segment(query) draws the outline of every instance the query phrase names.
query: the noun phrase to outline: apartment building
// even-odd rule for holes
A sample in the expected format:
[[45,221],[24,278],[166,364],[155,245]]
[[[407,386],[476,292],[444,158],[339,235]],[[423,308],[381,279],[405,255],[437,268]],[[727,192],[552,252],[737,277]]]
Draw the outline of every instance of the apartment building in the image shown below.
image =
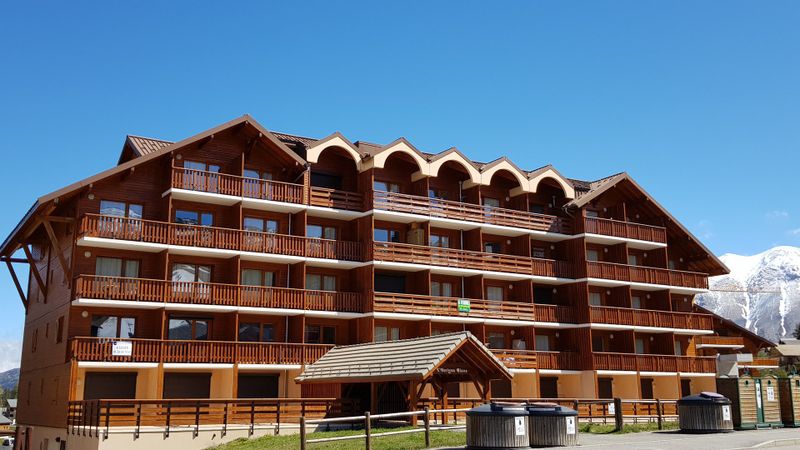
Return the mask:
[[[423,152],[402,138],[386,145],[350,141],[338,132],[319,140],[272,132],[247,115],[176,143],[128,135],[115,167],[39,198],[0,247],[26,310],[18,415],[24,449],[64,440],[69,412],[76,403],[96,399],[165,399],[350,398],[368,405],[371,392],[341,384],[305,386],[294,381],[304,368],[336,345],[414,338],[467,330],[487,345],[515,376],[511,381],[499,380],[490,387],[493,397],[556,398],[670,398],[715,388],[715,358],[699,345],[715,333],[714,315],[694,308],[693,295],[706,291],[709,276],[727,273],[727,269],[708,249],[625,172],[590,182],[563,177],[552,165],[525,171],[505,157],[486,163],[473,161],[455,148],[435,154]],[[449,398],[477,396],[471,383],[454,383],[446,388]],[[29,283],[21,287],[16,273],[22,261],[30,264]]]

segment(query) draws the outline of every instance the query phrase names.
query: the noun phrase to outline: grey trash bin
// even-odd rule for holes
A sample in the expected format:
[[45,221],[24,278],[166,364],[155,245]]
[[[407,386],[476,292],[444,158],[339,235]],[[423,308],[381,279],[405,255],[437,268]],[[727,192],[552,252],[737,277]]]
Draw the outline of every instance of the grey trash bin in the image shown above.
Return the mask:
[[491,403],[474,408],[466,413],[466,435],[467,449],[475,450],[502,449],[522,449],[529,448],[528,427],[528,412],[524,404],[518,403]]
[[531,447],[578,446],[578,412],[573,409],[553,403],[533,403],[526,408],[529,416],[529,434]]
[[684,397],[677,401],[680,431],[687,433],[705,433],[728,432],[733,431],[733,423],[731,401],[722,395],[714,392],[703,392],[699,394]]

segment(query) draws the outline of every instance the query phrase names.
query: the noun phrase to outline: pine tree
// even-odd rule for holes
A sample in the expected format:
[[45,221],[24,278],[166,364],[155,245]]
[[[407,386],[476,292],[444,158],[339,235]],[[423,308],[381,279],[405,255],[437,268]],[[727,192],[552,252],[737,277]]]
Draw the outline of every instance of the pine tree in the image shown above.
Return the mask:
[[800,339],[800,323],[798,323],[795,328],[793,335],[796,339]]

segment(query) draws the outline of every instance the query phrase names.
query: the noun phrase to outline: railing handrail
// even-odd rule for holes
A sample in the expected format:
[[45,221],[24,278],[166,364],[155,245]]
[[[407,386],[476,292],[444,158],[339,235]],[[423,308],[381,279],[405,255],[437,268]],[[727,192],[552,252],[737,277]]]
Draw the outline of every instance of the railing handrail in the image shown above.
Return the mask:
[[549,262],[557,263],[562,262],[566,263],[568,262],[554,259],[540,258],[518,255],[470,250],[415,244],[399,242],[374,241],[374,246],[378,247],[397,246],[395,247],[405,248],[424,249],[433,252],[445,252],[460,253],[470,255],[485,257],[500,257],[513,259],[517,259],[522,261],[526,261],[530,260],[534,261]]
[[130,338],[83,336],[74,336],[68,339],[74,341],[80,340],[106,342],[122,341],[143,342],[150,342],[163,344],[178,343],[209,344],[240,345],[280,346],[284,346],[318,348],[332,348],[336,346],[332,344],[300,343],[292,342],[280,342],[276,341],[264,342],[238,341],[204,340],[165,339],[147,338]]
[[671,273],[680,274],[686,274],[700,276],[704,277],[708,277],[708,273],[671,269],[658,267],[638,265],[632,265],[628,264],[611,262],[603,261],[587,261],[587,264],[592,264],[605,265],[637,269],[650,269],[662,271]]
[[616,310],[629,312],[661,313],[679,315],[688,315],[702,317],[712,317],[712,314],[704,313],[674,311],[658,310],[649,309],[633,308],[618,307],[614,306],[600,305],[590,305],[590,309],[607,310]]
[[616,352],[605,352],[591,351],[592,355],[608,355],[615,356],[638,357],[647,357],[672,358],[690,360],[700,359],[701,360],[716,360],[716,356],[684,355],[658,354],[651,354]]
[[212,177],[222,177],[240,179],[269,184],[282,185],[294,187],[305,188],[302,184],[273,180],[249,177],[243,175],[239,175],[219,172],[213,172],[205,170],[188,168],[180,166],[174,166],[173,164],[172,169],[187,172],[193,172]]
[[507,300],[494,300],[484,299],[462,296],[439,296],[423,294],[403,293],[397,293],[380,291],[376,291],[373,293],[377,296],[387,296],[412,298],[427,299],[457,300],[461,299],[468,300],[471,302],[484,302],[495,305],[509,305],[527,307],[533,307],[535,303],[522,302]]
[[585,221],[595,221],[610,222],[625,225],[643,226],[657,229],[666,230],[666,228],[662,226],[648,224],[627,220],[623,220],[607,218],[597,217],[585,217]]

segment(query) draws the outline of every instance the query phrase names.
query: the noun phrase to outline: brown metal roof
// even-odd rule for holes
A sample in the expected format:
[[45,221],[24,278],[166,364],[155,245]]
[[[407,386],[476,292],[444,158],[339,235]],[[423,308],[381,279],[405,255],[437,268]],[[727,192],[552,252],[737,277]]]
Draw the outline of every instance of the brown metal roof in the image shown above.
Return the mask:
[[467,331],[411,339],[340,346],[333,348],[316,362],[306,367],[296,381],[300,383],[334,382],[351,381],[425,380],[431,377],[436,370],[443,362],[465,346],[479,354],[486,364],[492,366],[499,377],[509,379],[514,376],[493,353],[473,335]]
[[127,138],[133,149],[138,152],[138,156],[142,156],[148,154],[153,153],[166,147],[167,146],[172,144],[173,142],[138,136],[128,135]]

